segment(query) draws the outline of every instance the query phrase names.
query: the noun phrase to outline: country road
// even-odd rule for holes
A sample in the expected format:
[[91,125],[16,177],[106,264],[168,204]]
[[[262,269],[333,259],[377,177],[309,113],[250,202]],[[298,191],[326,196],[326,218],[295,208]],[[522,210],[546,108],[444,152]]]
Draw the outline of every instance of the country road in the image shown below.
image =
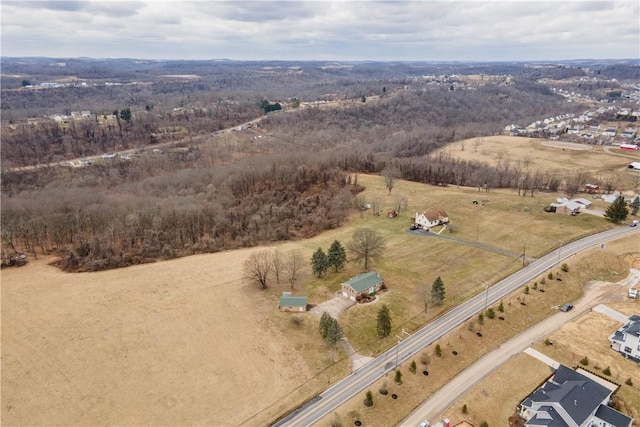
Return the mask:
[[571,242],[542,257],[503,280],[492,286],[488,290],[472,298],[441,316],[422,328],[328,389],[303,407],[298,408],[273,426],[307,426],[312,425],[391,370],[393,370],[397,363],[402,363],[418,352],[480,311],[488,304],[493,304],[525,283],[544,273],[562,261],[585,249],[603,245],[607,242],[640,231],[637,227],[618,227]]

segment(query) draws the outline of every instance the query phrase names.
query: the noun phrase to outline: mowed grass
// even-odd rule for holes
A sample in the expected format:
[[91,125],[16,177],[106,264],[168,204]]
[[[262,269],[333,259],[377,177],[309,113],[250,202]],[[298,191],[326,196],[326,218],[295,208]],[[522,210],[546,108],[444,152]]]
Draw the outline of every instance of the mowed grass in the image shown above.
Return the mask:
[[[334,413],[324,418],[319,425],[328,426],[338,417],[346,426],[358,419],[366,426],[396,425],[440,387],[487,352],[536,323],[557,312],[560,305],[580,298],[583,293],[583,284],[596,277],[610,281],[617,281],[627,276],[630,267],[640,255],[636,237],[632,236],[609,243],[605,251],[596,250],[583,252],[566,261],[569,267],[569,273],[562,273],[563,281],[549,280],[545,275],[533,280],[503,299],[504,313],[498,311],[498,303],[493,306],[497,318],[492,320],[485,317],[483,325],[474,317],[416,355],[415,359],[418,369],[416,374],[409,373],[410,360],[400,367],[403,377],[403,385],[395,385],[392,371],[369,388],[374,394],[374,406],[369,408],[363,405],[366,390],[344,404]],[[474,401],[474,411],[468,415],[485,414],[475,419],[475,426],[486,420],[492,425],[506,425],[506,418],[498,419],[504,416],[508,417],[514,409],[513,402],[523,398],[532,391],[528,387],[532,381],[523,378],[529,374],[525,370],[506,378],[494,376],[495,381],[501,381],[499,386],[485,384],[485,390],[493,390],[501,387],[512,387],[506,384],[524,382],[521,389],[517,388],[508,404],[502,401],[497,394],[488,399]],[[430,362],[426,368],[420,362],[421,353],[430,356]],[[384,397],[377,392],[385,382],[390,394]],[[435,344],[441,344],[443,357],[434,356]],[[421,375],[422,369],[428,369],[429,376]],[[389,397],[394,392],[399,396],[395,401]],[[525,286],[529,286],[529,294],[524,293]],[[505,321],[498,320],[497,316],[503,316]],[[459,352],[457,356],[453,356],[452,350]],[[533,372],[540,372],[534,364]],[[482,332],[482,339],[475,332]],[[538,290],[533,290],[536,281]],[[515,394],[519,389],[523,395]]]
[[436,153],[444,153],[458,159],[479,161],[495,166],[509,164],[511,168],[516,167],[526,170],[535,171],[558,171],[564,174],[579,171],[588,171],[596,181],[604,174],[614,174],[617,178],[616,185],[620,186],[625,190],[632,190],[634,185],[630,177],[639,173],[627,169],[627,165],[634,161],[640,161],[640,153],[623,151],[617,147],[597,146],[577,143],[577,147],[590,149],[580,150],[563,147],[561,141],[553,141],[523,137],[495,135],[461,141],[447,145]]

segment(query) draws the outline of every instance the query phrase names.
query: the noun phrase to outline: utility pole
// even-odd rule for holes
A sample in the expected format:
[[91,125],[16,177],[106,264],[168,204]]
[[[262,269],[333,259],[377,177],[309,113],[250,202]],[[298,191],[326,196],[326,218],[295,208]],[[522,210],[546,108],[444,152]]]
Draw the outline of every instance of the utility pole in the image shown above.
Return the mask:
[[523,247],[523,257],[522,255],[523,260],[522,261],[522,265],[525,266],[526,262],[526,242]]

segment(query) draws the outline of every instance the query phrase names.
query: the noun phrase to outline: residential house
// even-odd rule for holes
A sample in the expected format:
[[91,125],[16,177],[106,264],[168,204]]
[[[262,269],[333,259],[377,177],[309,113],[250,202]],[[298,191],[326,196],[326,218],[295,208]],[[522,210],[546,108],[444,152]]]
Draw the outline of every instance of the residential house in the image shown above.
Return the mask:
[[449,222],[449,219],[447,214],[444,210],[440,209],[436,209],[420,213],[419,215],[417,212],[414,218],[414,223],[418,228],[428,229],[435,226],[445,224]]
[[558,202],[552,203],[549,206],[556,209],[549,211],[559,213],[566,215],[571,215],[573,216],[579,214],[581,209],[583,205],[573,200],[569,200],[565,198],[561,198],[563,199],[558,199]]
[[283,294],[280,298],[278,308],[280,311],[293,312],[307,312],[307,296],[292,296],[291,292],[283,292]]
[[561,364],[554,374],[539,388],[527,397],[520,405],[520,416],[525,419],[525,427],[555,426],[582,427],[596,426],[601,427],[630,427],[633,420],[629,417],[607,406],[613,392],[618,388],[613,384],[606,382],[608,386],[604,386],[604,380],[597,381],[582,373],[573,370]]
[[603,136],[614,137],[616,136],[617,130],[614,128],[607,128],[602,134]]
[[606,194],[601,196],[601,197],[605,202],[609,203],[613,203],[620,195],[620,193],[619,192],[615,192],[611,194]]
[[629,323],[626,324],[609,337],[612,349],[619,352],[626,357],[636,362],[640,363],[640,315],[632,315],[629,319]]
[[383,278],[376,272],[369,272],[357,276],[346,281],[341,284],[341,292],[344,297],[356,302],[356,296],[365,293],[369,295],[374,293],[381,289],[384,284]]

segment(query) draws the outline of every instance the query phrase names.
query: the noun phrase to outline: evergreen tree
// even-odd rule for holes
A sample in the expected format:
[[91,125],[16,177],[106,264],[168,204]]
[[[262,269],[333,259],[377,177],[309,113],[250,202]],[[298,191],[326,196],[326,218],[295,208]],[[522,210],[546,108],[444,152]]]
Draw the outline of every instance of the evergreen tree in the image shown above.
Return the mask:
[[331,315],[327,312],[325,310],[322,315],[320,320],[319,327],[320,334],[321,334],[323,338],[326,338],[328,334],[329,325],[330,325],[332,319]]
[[377,320],[377,331],[379,336],[384,337],[388,336],[390,334],[392,326],[391,318],[389,310],[387,306],[383,305],[378,313]]
[[331,317],[331,318],[327,332],[326,340],[329,345],[334,347],[337,343],[344,335],[343,331],[339,324],[337,320]]
[[327,256],[321,248],[317,248],[319,249],[313,253],[311,262],[312,266],[313,274],[318,277],[321,277],[327,270],[329,265],[328,264]]
[[636,196],[632,201],[630,204],[631,209],[631,214],[635,216],[636,214],[637,216],[639,209],[640,211],[640,196]]
[[346,250],[338,240],[335,240],[331,245],[327,253],[327,263],[329,267],[333,267],[336,273],[343,268],[347,260]]
[[432,300],[433,304],[438,305],[442,305],[444,301],[445,297],[445,285],[439,275],[433,283],[431,293]]
[[629,213],[623,196],[618,196],[614,202],[612,202],[606,210],[604,216],[607,219],[615,223],[619,223],[625,220]]
[[131,120],[132,116],[131,112],[129,108],[126,108],[120,111],[120,118],[125,121],[128,122]]

